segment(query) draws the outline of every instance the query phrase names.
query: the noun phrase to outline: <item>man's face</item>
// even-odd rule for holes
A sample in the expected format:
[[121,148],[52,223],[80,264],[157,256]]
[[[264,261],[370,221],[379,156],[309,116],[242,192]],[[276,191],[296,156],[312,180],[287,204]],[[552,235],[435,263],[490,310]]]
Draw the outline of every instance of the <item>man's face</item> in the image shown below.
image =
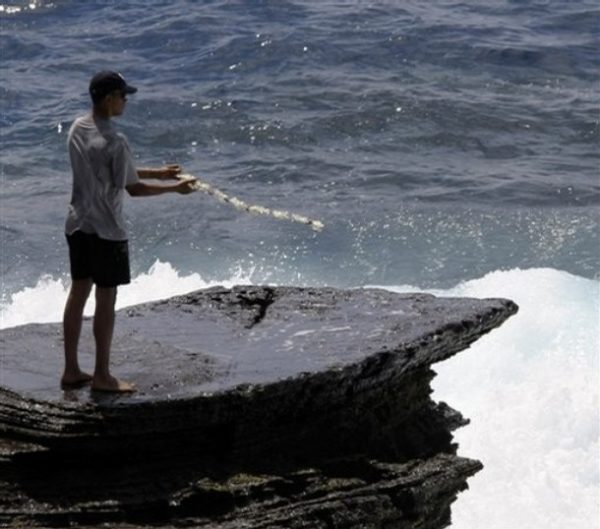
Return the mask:
[[123,113],[127,99],[125,93],[119,90],[113,92],[107,96],[107,105],[111,116],[119,116]]

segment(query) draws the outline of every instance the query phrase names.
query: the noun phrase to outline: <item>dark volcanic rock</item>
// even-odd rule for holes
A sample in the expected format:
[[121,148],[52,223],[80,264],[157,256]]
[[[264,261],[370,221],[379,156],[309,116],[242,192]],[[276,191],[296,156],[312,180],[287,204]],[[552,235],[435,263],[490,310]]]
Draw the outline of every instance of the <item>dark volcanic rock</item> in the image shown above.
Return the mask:
[[[516,304],[506,300],[443,299],[427,295],[397,295],[386,291],[250,287],[216,288],[121,310],[118,317],[113,352],[115,373],[135,380],[140,391],[132,396],[106,396],[85,389],[61,392],[57,386],[63,358],[59,324],[29,325],[1,331],[2,365],[0,376],[0,523],[10,526],[88,526],[123,523],[128,527],[285,528],[306,527],[332,529],[358,527],[437,528],[449,524],[450,504],[466,485],[466,478],[482,468],[479,462],[457,457],[450,431],[467,422],[454,409],[430,399],[431,364],[454,355],[517,311]],[[82,363],[92,362],[93,341],[87,321],[81,341]]]

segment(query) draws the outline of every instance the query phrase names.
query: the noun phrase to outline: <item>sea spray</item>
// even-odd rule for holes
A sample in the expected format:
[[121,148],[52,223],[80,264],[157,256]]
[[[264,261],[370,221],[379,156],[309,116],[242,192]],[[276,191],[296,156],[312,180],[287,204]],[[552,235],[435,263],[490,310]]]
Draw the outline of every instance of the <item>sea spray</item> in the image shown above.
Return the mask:
[[[219,285],[227,287],[242,283],[249,284],[252,271],[248,273],[239,269],[233,271],[222,280],[206,281],[197,273],[182,275],[169,263],[157,261],[147,271],[134,277],[129,285],[119,286],[116,304],[117,309],[141,303],[163,299],[195,290]],[[48,274],[40,278],[35,286],[25,288],[11,295],[0,307],[0,329],[28,323],[40,323],[60,321],[69,288],[69,282],[61,278],[54,278]],[[85,317],[93,315],[95,304],[93,293],[88,300],[84,313]]]
[[[464,282],[449,290],[429,292],[439,295],[479,297],[508,297],[520,306],[519,313],[496,332],[479,340],[470,349],[434,367],[438,375],[434,381],[435,399],[445,401],[471,419],[471,424],[456,433],[460,454],[482,460],[485,469],[469,482],[470,491],[462,495],[453,507],[453,529],[513,529],[568,528],[591,529],[599,525],[599,462],[598,458],[599,374],[598,357],[600,334],[599,282],[551,269],[495,271],[480,279]],[[411,287],[399,287],[393,291],[415,290]]]

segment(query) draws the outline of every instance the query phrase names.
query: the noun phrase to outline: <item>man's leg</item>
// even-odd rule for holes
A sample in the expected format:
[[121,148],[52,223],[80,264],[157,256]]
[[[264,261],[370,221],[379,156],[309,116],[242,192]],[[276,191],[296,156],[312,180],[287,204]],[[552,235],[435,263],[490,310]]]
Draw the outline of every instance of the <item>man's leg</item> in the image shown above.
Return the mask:
[[79,280],[73,280],[71,286],[65,307],[63,319],[65,367],[61,382],[64,385],[76,385],[84,383],[92,379],[91,375],[81,371],[78,362],[78,344],[81,331],[84,308],[92,287],[92,279],[81,279]]
[[117,379],[111,375],[109,366],[110,360],[110,355],[115,319],[115,307],[117,287],[100,287],[96,286],[96,306],[93,325],[94,336],[96,344],[96,365],[92,383],[92,389],[103,391],[122,392],[135,391],[134,385]]

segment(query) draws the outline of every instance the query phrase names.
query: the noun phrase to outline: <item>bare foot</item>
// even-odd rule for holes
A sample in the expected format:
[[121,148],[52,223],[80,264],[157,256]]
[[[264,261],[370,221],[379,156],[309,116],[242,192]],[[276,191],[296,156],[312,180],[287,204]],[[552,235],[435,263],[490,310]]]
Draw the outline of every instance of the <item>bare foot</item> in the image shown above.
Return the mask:
[[61,379],[61,387],[68,389],[76,388],[83,386],[92,381],[93,377],[89,374],[82,371],[70,372],[65,371]]
[[129,382],[123,381],[111,376],[107,378],[102,378],[102,379],[94,377],[92,383],[91,390],[96,391],[118,393],[130,393],[136,391],[135,385]]

